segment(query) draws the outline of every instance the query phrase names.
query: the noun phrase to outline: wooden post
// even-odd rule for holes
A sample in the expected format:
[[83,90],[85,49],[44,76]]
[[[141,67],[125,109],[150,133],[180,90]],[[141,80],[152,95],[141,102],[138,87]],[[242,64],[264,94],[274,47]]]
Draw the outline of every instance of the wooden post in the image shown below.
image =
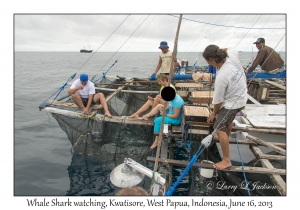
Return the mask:
[[[158,167],[158,160],[160,153],[162,137],[164,122],[166,109],[167,105],[167,101],[165,101],[164,106],[162,118],[162,121],[160,131],[158,142],[156,155],[156,159],[154,167],[154,172],[156,172]],[[173,62],[177,48],[178,37],[181,23],[182,18],[182,14],[180,14],[180,16],[178,24],[176,36],[173,50],[172,57],[172,62],[170,66],[170,73],[171,73],[171,71],[174,67]],[[168,82],[168,86],[170,86],[171,78],[169,78]]]

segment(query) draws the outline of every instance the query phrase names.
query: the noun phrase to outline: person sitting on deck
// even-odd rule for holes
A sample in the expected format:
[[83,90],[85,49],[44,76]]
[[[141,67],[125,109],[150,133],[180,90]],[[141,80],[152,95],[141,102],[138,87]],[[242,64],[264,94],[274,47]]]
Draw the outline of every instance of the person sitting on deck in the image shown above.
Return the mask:
[[[166,114],[164,120],[164,124],[180,125],[182,120],[182,108],[184,104],[184,100],[177,94],[175,94],[174,100],[168,101],[168,106],[166,110]],[[143,120],[148,120],[148,118],[157,114],[160,112],[161,116],[163,114],[164,104],[158,104],[152,111],[142,117],[137,118]],[[160,128],[162,121],[162,116],[158,117],[154,120],[154,131],[155,133],[160,132]],[[150,149],[154,149],[157,145],[159,136],[156,136],[154,143],[151,145]],[[164,88],[164,90],[167,90],[167,94],[171,93],[168,91],[173,89],[169,87]]]
[[[152,108],[151,110],[159,104],[164,104],[165,101],[163,100],[161,96],[161,92],[164,87],[168,85],[168,77],[164,74],[162,73],[158,75],[156,79],[157,80],[160,87],[160,92],[154,99],[152,96],[148,96],[148,100],[147,101],[140,109],[130,116],[128,117],[131,118],[135,118],[139,117],[140,114],[146,112],[151,106]],[[170,83],[170,87],[171,87],[176,91],[175,87],[171,84]]]
[[99,93],[95,94],[95,88],[94,83],[88,80],[88,75],[86,74],[81,74],[79,79],[75,80],[72,84],[68,92],[71,95],[72,99],[77,106],[82,109],[84,114],[88,114],[88,111],[91,105],[95,105],[99,100],[104,110],[106,116],[111,117],[112,117],[108,109],[107,103],[105,97],[103,93]]
[[207,120],[208,123],[212,122],[218,113],[218,115],[214,124],[214,128],[217,133],[223,154],[223,160],[213,165],[215,169],[220,170],[231,167],[232,165],[229,152],[229,137],[233,125],[232,123],[237,113],[246,106],[247,96],[247,91],[246,76],[243,70],[243,68],[238,58],[238,53],[235,49],[231,48],[220,49],[217,45],[208,45],[205,49],[203,53],[204,58],[208,64],[217,67],[217,71],[215,83],[213,101],[214,107],[213,112],[209,116]]
[[256,46],[258,50],[259,50],[257,55],[251,66],[248,70],[245,71],[245,75],[251,72],[259,65],[261,66],[261,69],[270,74],[276,74],[284,70],[284,62],[283,60],[277,52],[276,53],[274,49],[265,45],[265,39],[263,38],[258,38],[256,42],[252,43],[257,45]]

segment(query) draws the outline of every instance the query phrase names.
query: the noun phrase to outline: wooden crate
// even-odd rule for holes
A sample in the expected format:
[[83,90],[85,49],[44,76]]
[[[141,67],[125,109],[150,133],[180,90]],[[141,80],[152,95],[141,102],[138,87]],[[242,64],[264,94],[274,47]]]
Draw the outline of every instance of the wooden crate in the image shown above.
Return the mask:
[[184,91],[183,89],[183,91],[179,90],[178,89],[177,94],[185,101],[189,100],[188,99],[188,91]]
[[183,109],[184,113],[185,121],[191,121],[206,122],[209,115],[209,109],[207,107],[191,106],[184,106]]
[[190,100],[194,103],[199,103],[197,104],[206,103],[212,103],[214,92],[215,91],[193,91],[191,94]]

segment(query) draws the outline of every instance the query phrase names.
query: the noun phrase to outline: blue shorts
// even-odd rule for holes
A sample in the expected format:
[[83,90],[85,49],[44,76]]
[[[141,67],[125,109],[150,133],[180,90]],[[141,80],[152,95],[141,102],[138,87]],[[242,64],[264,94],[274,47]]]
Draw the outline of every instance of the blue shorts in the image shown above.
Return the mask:
[[[181,121],[177,120],[179,119],[176,119],[165,116],[164,120],[164,124],[180,125]],[[160,128],[162,119],[162,116],[158,117],[154,120],[154,132],[160,132]],[[179,123],[177,122],[179,121]]]

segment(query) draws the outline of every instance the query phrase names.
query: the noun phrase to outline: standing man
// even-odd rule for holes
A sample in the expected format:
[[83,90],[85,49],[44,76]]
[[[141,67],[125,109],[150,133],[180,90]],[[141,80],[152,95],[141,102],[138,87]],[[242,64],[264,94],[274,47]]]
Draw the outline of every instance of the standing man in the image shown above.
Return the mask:
[[[161,49],[162,53],[159,56],[159,60],[156,69],[153,73],[155,76],[161,67],[161,72],[159,73],[165,73],[163,74],[169,75],[169,72],[171,73],[171,79],[174,77],[174,73],[177,66],[177,59],[175,55],[172,63],[172,51],[170,50],[169,49],[168,43],[165,41],[161,41],[159,49]],[[171,72],[170,71],[170,67],[173,63],[173,67],[171,71]]]
[[90,81],[88,79],[88,75],[86,74],[81,74],[79,79],[75,80],[72,84],[68,92],[71,95],[72,99],[77,106],[82,109],[84,114],[88,114],[88,111],[91,105],[93,105],[100,101],[101,104],[104,110],[106,116],[111,117],[112,117],[108,109],[107,103],[103,93],[99,93],[95,94],[95,88],[94,84]]
[[208,64],[217,67],[214,95],[212,103],[214,107],[213,111],[208,118],[206,122],[213,122],[214,118],[218,115],[214,124],[214,129],[217,133],[223,154],[223,160],[215,164],[214,166],[218,171],[233,166],[230,160],[229,145],[229,137],[233,125],[232,123],[237,113],[246,105],[247,97],[247,89],[246,78],[241,64],[238,58],[238,53],[235,49],[229,48],[221,49],[215,45],[208,45],[203,53],[204,58]]
[[282,71],[284,67],[284,62],[278,53],[273,50],[272,48],[265,45],[265,39],[263,38],[258,38],[256,42],[252,43],[257,45],[256,46],[258,50],[259,50],[257,55],[251,66],[248,70],[245,71],[245,75],[251,72],[259,65],[262,67],[260,68],[270,74],[274,74],[278,73]]

